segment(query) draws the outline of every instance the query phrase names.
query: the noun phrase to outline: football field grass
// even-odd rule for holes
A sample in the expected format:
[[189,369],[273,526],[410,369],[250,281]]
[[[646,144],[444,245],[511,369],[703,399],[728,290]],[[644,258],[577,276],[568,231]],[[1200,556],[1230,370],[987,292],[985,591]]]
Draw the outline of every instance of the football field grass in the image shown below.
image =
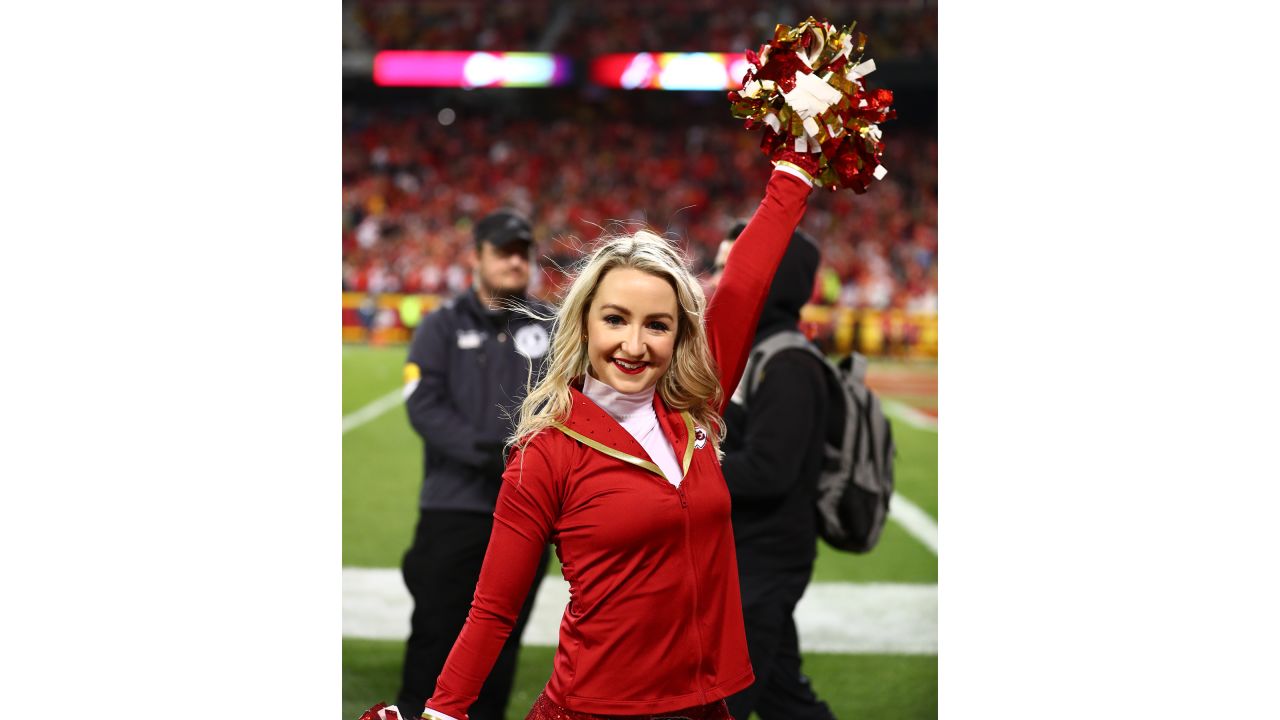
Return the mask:
[[[383,412],[343,432],[343,567],[396,568],[412,537],[421,480],[422,444],[410,426],[402,403],[396,402]],[[937,655],[834,654],[806,652],[803,665],[816,690],[839,718],[932,718],[937,716]],[[814,582],[937,584],[937,555],[896,522],[889,522],[877,549],[863,557],[834,551],[820,542]],[[403,649],[403,642],[343,637],[342,720],[353,720],[377,701],[393,702],[398,685]],[[399,390],[406,348],[348,345],[343,348],[343,418]],[[892,419],[898,450],[896,469],[897,492],[937,521],[937,433]],[[521,720],[548,678],[554,647],[523,648],[507,720]],[[896,397],[888,386],[880,394],[923,408],[936,408],[936,396],[921,399],[917,388]],[[935,366],[874,366],[883,367],[895,375],[906,373],[936,376]],[[553,558],[551,573],[560,575]]]

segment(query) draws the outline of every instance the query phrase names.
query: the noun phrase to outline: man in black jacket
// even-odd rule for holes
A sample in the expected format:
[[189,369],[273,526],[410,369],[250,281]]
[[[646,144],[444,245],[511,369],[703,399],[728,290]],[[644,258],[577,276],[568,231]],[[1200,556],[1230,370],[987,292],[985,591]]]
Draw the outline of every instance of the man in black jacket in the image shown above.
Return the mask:
[[[828,372],[818,358],[801,349],[783,349],[771,358],[757,387],[749,389],[750,377],[745,375],[724,414],[728,429],[722,466],[732,499],[732,515],[749,654],[756,679],[752,686],[726,699],[732,716],[743,720],[755,711],[762,720],[835,720],[828,706],[817,698],[801,668],[801,659],[793,613],[811,578],[816,554],[817,533],[815,503],[828,410]],[[758,323],[754,345],[781,331],[798,331],[800,311],[812,293],[821,252],[813,240],[797,229],[777,270]],[[739,222],[722,245],[717,265],[721,267],[733,242],[746,224]],[[747,373],[753,373],[753,362],[749,358]]]
[[[403,558],[402,573],[415,602],[397,705],[409,717],[420,715],[467,616],[487,547],[504,464],[503,446],[530,382],[534,382],[550,341],[546,323],[512,311],[513,304],[531,305],[544,317],[549,311],[526,298],[534,239],[528,221],[513,211],[500,209],[475,225],[475,266],[472,288],[425,317],[414,336],[404,373],[407,414],[425,446],[424,478],[419,501],[420,513],[413,543]],[[548,559],[546,554],[515,627],[469,715],[472,720],[503,720],[513,680],[520,638]]]

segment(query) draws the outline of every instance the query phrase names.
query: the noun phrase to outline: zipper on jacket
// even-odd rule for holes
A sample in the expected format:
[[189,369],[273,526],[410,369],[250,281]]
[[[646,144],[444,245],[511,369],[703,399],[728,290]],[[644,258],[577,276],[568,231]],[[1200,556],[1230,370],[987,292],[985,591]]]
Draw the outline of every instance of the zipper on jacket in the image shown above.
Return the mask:
[[701,697],[701,704],[706,704],[706,697],[702,681],[701,674],[704,668],[704,639],[701,631],[698,611],[699,603],[698,591],[699,583],[696,558],[693,557],[692,543],[691,520],[684,485],[684,481],[677,489],[683,510],[686,542],[685,548],[690,564],[691,574],[694,579],[693,592],[693,619],[694,629],[697,637],[698,659],[695,682]]

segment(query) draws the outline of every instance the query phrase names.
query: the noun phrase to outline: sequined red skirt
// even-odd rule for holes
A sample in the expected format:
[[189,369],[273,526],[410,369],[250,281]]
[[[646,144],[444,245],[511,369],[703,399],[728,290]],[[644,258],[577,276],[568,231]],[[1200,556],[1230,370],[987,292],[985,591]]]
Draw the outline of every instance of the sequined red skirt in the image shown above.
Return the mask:
[[709,704],[675,711],[637,715],[601,715],[574,711],[561,707],[549,699],[543,691],[536,700],[525,720],[733,720],[724,701],[720,700]]

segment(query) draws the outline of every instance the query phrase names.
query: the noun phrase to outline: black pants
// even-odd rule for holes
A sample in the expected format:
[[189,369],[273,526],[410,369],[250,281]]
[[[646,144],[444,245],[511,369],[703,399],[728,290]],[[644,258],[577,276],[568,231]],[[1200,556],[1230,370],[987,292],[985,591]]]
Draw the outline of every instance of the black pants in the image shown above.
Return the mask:
[[[413,544],[403,557],[402,570],[405,583],[414,599],[410,636],[407,643],[401,685],[396,704],[406,717],[415,718],[421,713],[469,612],[493,524],[490,513],[422,510],[420,514]],[[544,551],[534,582],[515,626],[469,713],[470,720],[503,720],[515,673],[519,642],[548,562],[548,554]]]
[[793,613],[812,575],[811,570],[803,572],[745,575],[741,577],[743,608],[749,654],[756,680],[751,686],[726,699],[734,720],[746,720],[754,710],[762,720],[834,720],[834,716],[826,704],[817,698],[801,668],[801,659]]

